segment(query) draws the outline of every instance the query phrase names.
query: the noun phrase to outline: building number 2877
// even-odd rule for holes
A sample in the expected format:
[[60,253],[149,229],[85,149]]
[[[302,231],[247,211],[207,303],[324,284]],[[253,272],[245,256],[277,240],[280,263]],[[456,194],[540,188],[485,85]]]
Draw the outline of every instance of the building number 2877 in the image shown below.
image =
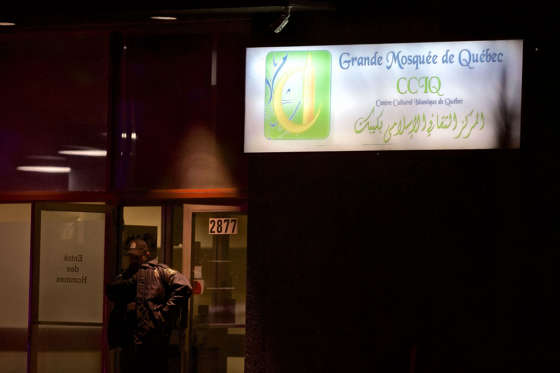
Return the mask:
[[209,221],[209,235],[232,234],[238,234],[238,218],[210,218]]

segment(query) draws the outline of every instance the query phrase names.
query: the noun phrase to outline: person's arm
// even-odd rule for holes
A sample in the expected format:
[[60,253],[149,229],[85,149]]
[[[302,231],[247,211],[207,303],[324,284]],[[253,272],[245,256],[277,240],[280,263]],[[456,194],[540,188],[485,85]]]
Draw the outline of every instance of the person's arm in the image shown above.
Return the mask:
[[169,290],[169,297],[165,305],[160,310],[163,317],[168,323],[172,323],[176,321],[181,308],[187,307],[187,300],[192,293],[192,288],[189,282],[183,274],[170,268],[165,268],[160,272],[162,273],[164,282],[166,283]]
[[128,270],[118,275],[114,281],[106,286],[106,294],[109,299],[114,302],[130,302],[134,300],[136,296],[136,274]]

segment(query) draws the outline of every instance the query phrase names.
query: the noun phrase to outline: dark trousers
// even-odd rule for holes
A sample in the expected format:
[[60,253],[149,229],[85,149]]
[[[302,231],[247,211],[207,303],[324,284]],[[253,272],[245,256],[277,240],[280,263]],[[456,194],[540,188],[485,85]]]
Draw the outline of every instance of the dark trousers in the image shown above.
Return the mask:
[[168,356],[169,338],[163,338],[156,341],[144,344],[133,344],[125,346],[121,351],[120,356],[120,373],[154,373],[159,372],[164,373],[168,373]]

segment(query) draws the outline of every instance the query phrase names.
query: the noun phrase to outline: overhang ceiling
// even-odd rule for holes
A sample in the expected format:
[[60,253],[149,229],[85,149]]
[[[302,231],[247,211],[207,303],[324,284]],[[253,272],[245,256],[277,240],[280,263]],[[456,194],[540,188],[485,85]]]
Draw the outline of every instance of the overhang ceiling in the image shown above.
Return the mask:
[[309,12],[334,11],[336,7],[335,1],[220,1],[211,0],[207,1],[161,1],[141,5],[137,2],[125,1],[84,1],[69,5],[62,6],[54,4],[26,7],[15,4],[6,4],[0,5],[0,22],[15,22],[18,28],[52,26],[106,25],[155,22],[149,17],[156,16],[171,16],[176,17],[178,21],[188,21],[194,18],[207,17],[235,17],[248,16],[263,13],[273,13],[280,14],[290,7],[292,12]]

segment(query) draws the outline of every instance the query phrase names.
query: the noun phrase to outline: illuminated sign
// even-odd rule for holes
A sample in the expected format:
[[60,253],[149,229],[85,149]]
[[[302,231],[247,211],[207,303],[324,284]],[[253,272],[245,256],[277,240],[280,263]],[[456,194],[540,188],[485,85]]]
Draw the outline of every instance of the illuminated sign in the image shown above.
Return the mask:
[[519,148],[520,142],[521,87],[523,42],[519,40],[456,42],[431,43],[247,48],[246,64],[245,152],[264,152],[382,150]]

